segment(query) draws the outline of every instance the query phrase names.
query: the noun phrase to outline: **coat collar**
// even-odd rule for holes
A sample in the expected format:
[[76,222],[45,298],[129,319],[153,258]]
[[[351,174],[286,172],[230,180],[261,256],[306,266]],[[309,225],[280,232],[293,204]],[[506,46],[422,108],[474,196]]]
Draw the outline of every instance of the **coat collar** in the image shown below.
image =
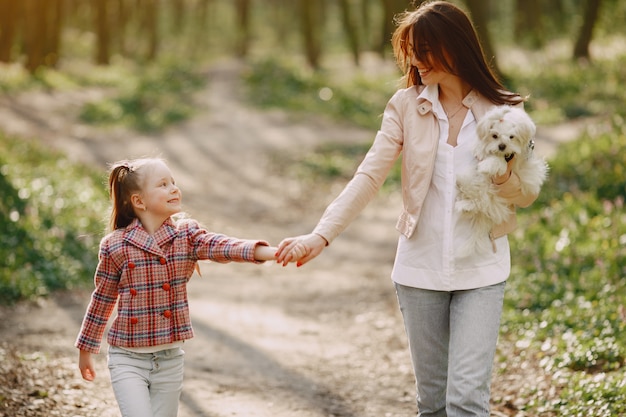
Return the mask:
[[148,234],[139,220],[140,219],[135,219],[128,225],[124,231],[124,235],[123,240],[141,249],[159,256],[163,256],[163,251],[162,247],[167,243],[172,241],[177,235],[176,227],[172,219],[169,217],[153,235]]
[[[473,89],[463,98],[462,102],[464,106],[472,110],[476,119],[479,120],[494,104],[485,98],[479,93]],[[436,84],[431,86],[418,86],[417,89],[418,96],[417,97],[418,108],[417,108],[420,115],[424,115],[432,110],[434,102],[438,100],[438,89]]]

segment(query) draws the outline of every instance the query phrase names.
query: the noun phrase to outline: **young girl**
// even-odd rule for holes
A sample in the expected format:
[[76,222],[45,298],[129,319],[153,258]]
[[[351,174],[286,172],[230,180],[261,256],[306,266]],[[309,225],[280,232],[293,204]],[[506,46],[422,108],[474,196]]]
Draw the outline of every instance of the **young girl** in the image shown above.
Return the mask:
[[112,206],[110,226],[113,231],[102,239],[100,246],[98,266],[95,275],[95,287],[75,345],[80,350],[79,366],[83,379],[91,381],[96,377],[91,353],[98,353],[106,324],[116,304],[119,310],[106,339],[109,344],[108,362],[112,384],[123,417],[175,417],[177,413],[183,378],[183,342],[193,336],[190,319],[186,286],[200,259],[224,263],[231,261],[260,263],[275,259],[276,248],[270,247],[265,241],[236,239],[204,230],[195,220],[187,219],[176,221],[171,217],[181,211],[181,193],[166,163],[162,159],[149,158],[115,163],[111,169],[108,183]]

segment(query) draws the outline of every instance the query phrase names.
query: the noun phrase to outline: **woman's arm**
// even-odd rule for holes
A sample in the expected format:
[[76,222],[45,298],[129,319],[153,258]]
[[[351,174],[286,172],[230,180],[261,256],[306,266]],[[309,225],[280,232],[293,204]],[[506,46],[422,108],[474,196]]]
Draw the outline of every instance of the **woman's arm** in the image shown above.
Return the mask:
[[509,161],[507,165],[507,170],[505,174],[493,178],[493,183],[497,190],[498,195],[506,200],[510,204],[523,208],[530,206],[537,198],[539,196],[534,194],[526,195],[521,192],[521,184],[519,176],[511,171],[513,162],[516,157],[515,157]]

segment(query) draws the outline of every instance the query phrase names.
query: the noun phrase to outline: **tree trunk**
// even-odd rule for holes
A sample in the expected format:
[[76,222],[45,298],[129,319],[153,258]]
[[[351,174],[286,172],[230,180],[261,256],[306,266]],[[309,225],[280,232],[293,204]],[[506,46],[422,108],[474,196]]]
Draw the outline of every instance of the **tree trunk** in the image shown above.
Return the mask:
[[382,32],[377,50],[380,55],[384,57],[386,51],[390,49],[392,36],[395,29],[394,24],[394,19],[396,15],[408,9],[413,3],[417,4],[421,4],[423,0],[414,2],[406,0],[381,0],[383,11]]
[[582,59],[590,60],[590,53],[589,48],[593,35],[593,29],[597,20],[601,3],[601,0],[588,0],[585,2],[584,19],[583,24],[575,45],[573,53],[573,57],[575,60]]
[[0,62],[4,62],[7,63],[12,62],[12,51],[15,40],[18,21],[20,17],[20,10],[22,6],[21,2],[13,0],[0,0]]
[[120,54],[125,55],[128,53],[126,39],[127,28],[127,24],[129,20],[130,9],[127,5],[125,0],[117,0],[116,4],[115,17],[116,24],[115,43],[118,49]]
[[49,6],[49,2],[41,2],[37,0],[24,0],[23,4],[24,8],[24,23],[23,27],[24,31],[23,36],[26,55],[26,60],[25,67],[31,73],[35,73],[38,68],[44,64],[44,48],[47,29],[46,24],[46,20],[47,10]]
[[321,18],[321,6],[318,1],[304,0],[300,0],[300,17],[306,57],[307,63],[316,70],[320,68],[321,46],[321,42],[320,38],[321,34],[320,22]]
[[501,77],[501,73],[497,62],[488,29],[490,0],[465,0],[470,13],[484,52],[486,60],[494,72],[499,77]]
[[96,55],[95,60],[97,65],[109,65],[110,61],[110,38],[108,12],[107,4],[109,0],[93,0],[95,4],[95,16],[96,38]]
[[244,57],[248,54],[251,30],[250,25],[250,8],[251,4],[250,0],[236,0],[235,4],[236,8],[237,24],[237,38],[236,53],[238,57]]
[[184,27],[185,13],[185,0],[172,0],[171,4],[172,10],[172,29],[173,33],[178,34],[183,33],[182,28]]
[[158,52],[159,43],[158,28],[158,11],[157,0],[148,0],[145,5],[145,28],[147,32],[148,42],[148,48],[146,58],[148,61],[152,61],[156,59]]
[[352,54],[354,64],[359,67],[360,59],[360,51],[359,32],[357,27],[349,0],[339,0],[339,4],[341,11],[342,22],[347,38],[350,50]]
[[370,6],[370,0],[360,0],[360,9],[361,31],[364,46],[366,50],[374,49],[372,47],[374,42],[373,38],[371,34],[372,22]]
[[541,18],[543,15],[542,5],[540,0],[517,0],[515,12],[514,35],[516,39],[526,40],[532,48],[539,49],[545,44],[544,32]]
[[269,14],[272,24],[273,37],[280,46],[286,46],[284,41],[292,35],[290,25],[294,15],[300,16],[298,11],[300,6],[299,2],[295,2],[292,0],[264,0],[268,2]]
[[209,17],[210,12],[209,11],[212,1],[213,0],[199,0],[197,7],[197,11],[196,15],[195,24],[201,31],[205,26]]
[[49,8],[47,11],[47,33],[44,51],[44,58],[46,66],[56,67],[60,56],[61,41],[61,37],[63,25],[63,21],[64,7],[63,0],[47,0],[49,3]]

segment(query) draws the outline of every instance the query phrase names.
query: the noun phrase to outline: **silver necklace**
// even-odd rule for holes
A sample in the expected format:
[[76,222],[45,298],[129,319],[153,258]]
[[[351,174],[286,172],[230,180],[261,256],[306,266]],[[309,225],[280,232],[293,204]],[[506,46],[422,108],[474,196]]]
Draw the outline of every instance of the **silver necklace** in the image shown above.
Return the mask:
[[446,115],[449,120],[453,117],[464,107],[463,103],[461,103],[457,109],[451,114],[446,110],[445,105],[444,107],[442,102],[442,106]]

